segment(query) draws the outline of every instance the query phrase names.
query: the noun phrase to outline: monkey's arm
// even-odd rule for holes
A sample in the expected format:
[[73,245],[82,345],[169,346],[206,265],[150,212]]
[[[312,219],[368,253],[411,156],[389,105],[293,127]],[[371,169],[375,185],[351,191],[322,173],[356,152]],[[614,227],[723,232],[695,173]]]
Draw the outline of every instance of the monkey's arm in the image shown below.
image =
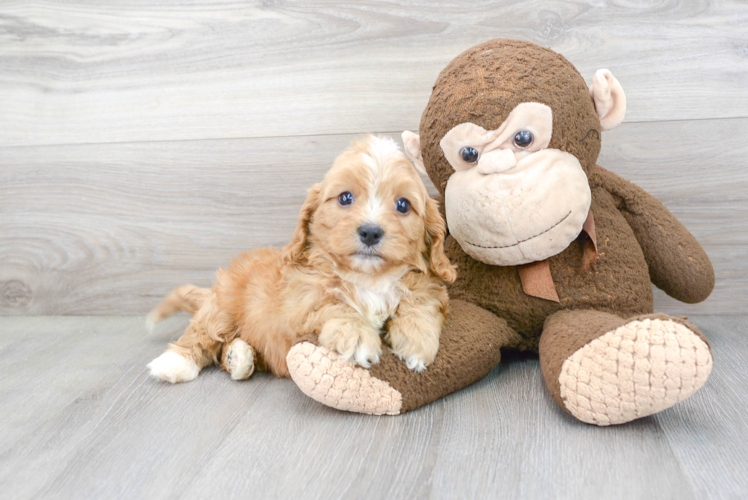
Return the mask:
[[618,203],[618,207],[632,229],[645,257],[652,282],[658,287],[674,298],[687,303],[695,303],[705,300],[712,291],[715,281],[714,270],[708,257],[698,242],[690,233],[660,201],[636,185],[623,179],[599,166],[595,166],[590,174],[591,183],[598,183],[613,195]]

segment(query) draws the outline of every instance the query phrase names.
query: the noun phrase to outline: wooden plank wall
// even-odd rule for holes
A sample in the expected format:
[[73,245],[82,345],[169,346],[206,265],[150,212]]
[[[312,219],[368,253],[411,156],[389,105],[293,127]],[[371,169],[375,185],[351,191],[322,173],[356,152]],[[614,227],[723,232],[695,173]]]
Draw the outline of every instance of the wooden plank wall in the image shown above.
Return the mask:
[[428,0],[398,3],[367,1],[249,2],[208,0],[42,1],[4,0],[0,5],[0,314],[143,314],[170,288],[187,281],[209,286],[215,270],[243,248],[284,243],[290,235],[306,188],[320,178],[335,156],[357,133],[374,132],[398,137],[403,129],[416,129],[436,75],[449,60],[472,45],[498,36],[525,39],[556,49],[572,61],[589,81],[596,68],[608,68],[620,79],[629,100],[625,124],[605,134],[600,164],[639,184],[664,201],[705,246],[717,269],[718,283],[711,299],[689,307],[657,293],[657,308],[673,313],[726,314],[748,311],[748,5],[739,1],[565,2],[510,1],[454,2]]

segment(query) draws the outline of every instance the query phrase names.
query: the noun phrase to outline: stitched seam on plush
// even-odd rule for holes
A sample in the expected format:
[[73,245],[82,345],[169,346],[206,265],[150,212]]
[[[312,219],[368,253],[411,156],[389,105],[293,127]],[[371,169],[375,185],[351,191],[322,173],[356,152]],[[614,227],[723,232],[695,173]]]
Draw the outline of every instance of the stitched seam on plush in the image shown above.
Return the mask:
[[563,218],[550,227],[540,233],[523,240],[511,245],[499,246],[491,246],[493,247],[479,245],[466,241],[466,243],[479,248],[493,249],[508,248],[519,245],[520,244],[542,235],[550,231],[556,227],[568,218],[572,213],[570,210]]

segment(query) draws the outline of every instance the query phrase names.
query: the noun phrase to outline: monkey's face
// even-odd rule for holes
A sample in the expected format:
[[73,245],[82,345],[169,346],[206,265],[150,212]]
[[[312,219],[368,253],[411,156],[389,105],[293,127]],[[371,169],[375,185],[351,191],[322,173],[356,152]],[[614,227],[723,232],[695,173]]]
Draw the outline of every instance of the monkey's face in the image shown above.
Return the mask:
[[529,102],[517,105],[498,129],[488,130],[469,122],[457,125],[442,138],[440,145],[445,157],[455,171],[448,180],[445,192],[445,203],[448,226],[451,234],[468,254],[481,261],[496,265],[516,265],[545,259],[562,251],[578,236],[587,217],[591,201],[591,195],[587,177],[577,157],[560,150],[548,148],[552,134],[553,117],[551,108],[544,104]]
[[427,174],[444,197],[449,231],[466,253],[487,264],[507,266],[543,260],[561,252],[580,234],[591,204],[591,194],[587,175],[595,165],[600,149],[600,132],[620,124],[625,112],[625,97],[618,81],[606,70],[597,71],[590,87],[570,62],[555,52],[528,42],[498,39],[473,47],[456,58],[440,73],[421,121],[420,136],[410,132],[403,133],[406,152],[422,172]]

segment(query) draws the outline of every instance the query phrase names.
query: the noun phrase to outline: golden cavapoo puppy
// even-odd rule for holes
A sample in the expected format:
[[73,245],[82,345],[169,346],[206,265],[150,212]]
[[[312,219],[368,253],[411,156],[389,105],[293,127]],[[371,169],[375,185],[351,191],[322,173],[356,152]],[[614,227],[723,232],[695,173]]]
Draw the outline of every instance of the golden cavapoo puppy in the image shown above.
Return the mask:
[[312,187],[301,209],[298,224],[290,243],[282,249],[264,248],[242,253],[227,268],[217,271],[217,280],[211,290],[188,285],[176,289],[148,316],[152,324],[182,308],[194,315],[184,334],[148,366],[153,377],[174,383],[193,380],[202,368],[217,362],[237,380],[249,378],[256,366],[281,377],[290,377],[285,359],[289,350],[303,335],[319,334],[319,343],[366,367],[378,362],[382,347],[381,332],[394,353],[416,371],[422,371],[435,359],[448,299],[442,280],[453,282],[456,273],[444,253],[445,224],[435,201],[430,198],[414,167],[391,139],[367,136],[340,154],[322,182]]

